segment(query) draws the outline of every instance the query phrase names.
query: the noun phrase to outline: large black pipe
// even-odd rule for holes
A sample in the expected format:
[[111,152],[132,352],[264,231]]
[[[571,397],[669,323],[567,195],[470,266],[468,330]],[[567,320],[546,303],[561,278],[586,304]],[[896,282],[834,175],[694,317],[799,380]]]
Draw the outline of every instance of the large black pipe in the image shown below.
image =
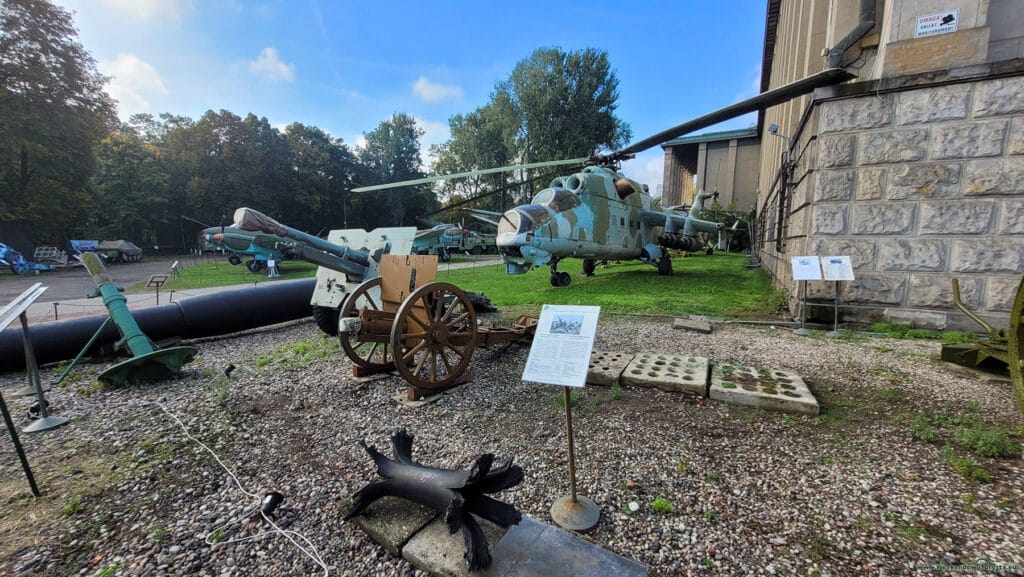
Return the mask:
[[[163,306],[134,310],[132,314],[140,328],[150,339],[156,342],[174,338],[190,339],[227,334],[302,318],[310,315],[310,301],[316,278],[263,284],[257,287],[227,291],[191,298]],[[108,316],[97,316],[30,326],[30,333],[37,361],[43,363],[72,359],[79,353]],[[21,327],[0,332],[0,373],[25,368],[25,362]],[[121,337],[113,325],[107,327],[90,351],[92,355],[104,347],[109,347]]]

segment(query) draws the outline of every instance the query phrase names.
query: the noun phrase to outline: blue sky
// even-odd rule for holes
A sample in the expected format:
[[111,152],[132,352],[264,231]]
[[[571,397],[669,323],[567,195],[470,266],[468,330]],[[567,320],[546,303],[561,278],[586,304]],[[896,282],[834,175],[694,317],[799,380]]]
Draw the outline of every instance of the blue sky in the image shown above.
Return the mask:
[[[634,141],[758,93],[765,12],[765,0],[589,2],[555,0],[536,2],[406,1],[361,2],[317,0],[55,0],[73,13],[80,39],[112,81],[108,89],[118,100],[121,118],[137,112],[169,112],[198,118],[208,109],[265,115],[279,129],[294,121],[318,126],[352,145],[396,111],[412,114],[424,130],[424,162],[428,145],[448,139],[447,118],[486,104],[496,82],[507,79],[515,64],[539,47],[559,47],[567,51],[591,47],[605,50],[620,81],[619,116],[632,126]],[[627,174],[656,188],[662,179],[662,150],[657,146],[624,165]],[[755,120],[749,116],[718,125],[714,130],[746,127]]]

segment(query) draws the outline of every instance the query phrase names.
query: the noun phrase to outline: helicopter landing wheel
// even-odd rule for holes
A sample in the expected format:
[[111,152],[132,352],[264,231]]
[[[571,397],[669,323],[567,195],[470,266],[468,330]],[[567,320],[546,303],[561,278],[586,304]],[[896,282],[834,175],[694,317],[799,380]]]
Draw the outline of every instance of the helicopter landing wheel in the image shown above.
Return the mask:
[[673,269],[671,259],[667,251],[659,258],[657,266],[658,270],[658,274],[662,276],[671,276],[673,273]]
[[444,389],[453,384],[460,378],[469,365],[477,340],[476,316],[470,298],[462,291],[450,283],[437,282],[422,286],[411,294],[398,309],[391,332],[392,351],[401,351],[395,364],[402,377],[415,388],[426,390]]
[[[350,359],[355,364],[375,372],[390,370],[393,366],[393,359],[388,341],[379,342],[361,341],[358,335],[350,335],[347,331],[337,330],[340,343]],[[347,297],[339,314],[339,318],[357,317],[362,309],[381,311],[381,299],[380,292],[381,278],[377,277],[361,284]]]
[[242,263],[242,260],[240,256],[236,255],[231,255],[228,259],[229,264],[237,266],[238,265]]
[[592,258],[588,258],[583,260],[582,269],[582,276],[593,276],[596,269],[596,260]]
[[713,247],[710,247],[710,246],[705,249],[705,254],[710,256],[711,255],[712,255],[714,251]]
[[246,262],[246,266],[249,271],[253,273],[258,273],[266,268],[266,261],[254,260]]
[[552,271],[550,282],[552,286],[557,287],[561,287],[568,286],[571,282],[571,274],[564,272],[558,272]]

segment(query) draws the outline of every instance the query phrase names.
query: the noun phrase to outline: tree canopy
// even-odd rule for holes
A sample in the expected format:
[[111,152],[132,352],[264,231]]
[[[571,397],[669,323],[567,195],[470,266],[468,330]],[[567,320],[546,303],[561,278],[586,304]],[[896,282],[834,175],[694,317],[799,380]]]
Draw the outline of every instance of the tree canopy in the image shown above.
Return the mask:
[[[451,139],[433,150],[438,159],[432,168],[436,174],[491,168],[504,165],[583,157],[602,150],[614,150],[624,145],[631,136],[629,126],[616,116],[618,79],[611,67],[606,52],[590,48],[567,53],[557,48],[541,48],[517,64],[509,78],[497,84],[489,102],[472,113],[453,116],[449,121]],[[512,179],[524,180],[539,176],[539,172],[511,175],[491,175],[445,183],[441,187],[442,194],[450,202],[502,189]],[[479,207],[500,210],[505,208],[504,195],[481,201]]]

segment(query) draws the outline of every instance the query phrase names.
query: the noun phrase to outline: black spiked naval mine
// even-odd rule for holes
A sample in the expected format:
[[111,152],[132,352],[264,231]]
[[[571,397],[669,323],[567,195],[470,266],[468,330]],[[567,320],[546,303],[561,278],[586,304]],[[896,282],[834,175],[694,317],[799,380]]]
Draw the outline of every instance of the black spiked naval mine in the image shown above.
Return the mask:
[[444,519],[451,535],[461,530],[466,549],[465,557],[469,571],[488,567],[491,562],[487,541],[472,513],[505,528],[520,522],[522,516],[514,507],[487,496],[519,484],[525,478],[522,468],[512,464],[511,458],[494,468],[494,454],[481,454],[469,470],[450,470],[428,467],[415,462],[412,457],[412,445],[414,437],[403,428],[398,428],[391,437],[395,460],[389,459],[373,447],[359,441],[377,465],[378,474],[385,479],[368,484],[353,495],[353,505],[345,516],[347,520],[360,513],[376,500],[386,496],[394,496],[406,499],[444,514]]

